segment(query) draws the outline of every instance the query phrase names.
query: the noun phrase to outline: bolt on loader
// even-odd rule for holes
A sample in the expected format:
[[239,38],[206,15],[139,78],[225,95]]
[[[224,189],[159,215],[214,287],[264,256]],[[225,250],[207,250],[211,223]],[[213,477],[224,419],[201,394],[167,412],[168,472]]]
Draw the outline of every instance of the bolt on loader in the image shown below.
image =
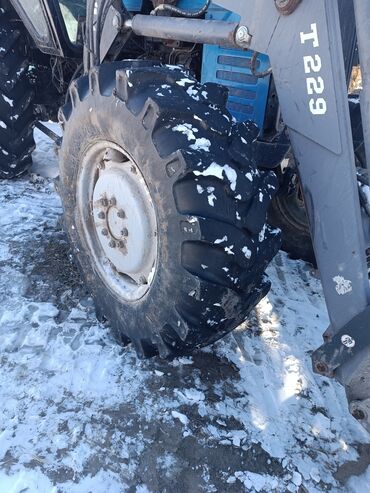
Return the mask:
[[[0,0],[0,178],[15,178],[30,169],[34,144],[33,132],[35,125],[55,140],[58,149],[60,173],[58,187],[64,210],[64,225],[85,282],[95,301],[97,317],[108,321],[121,344],[132,343],[140,357],[175,357],[216,341],[242,323],[271,287],[264,271],[281,246],[297,257],[317,263],[330,319],[322,346],[311,354],[315,372],[338,380],[345,387],[351,414],[370,432],[370,295],[369,272],[370,232],[370,192],[368,176],[370,143],[370,3],[360,0],[21,0]],[[352,67],[360,63],[363,81],[361,94],[347,95]],[[60,121],[64,136],[59,137],[41,122],[48,120]]]

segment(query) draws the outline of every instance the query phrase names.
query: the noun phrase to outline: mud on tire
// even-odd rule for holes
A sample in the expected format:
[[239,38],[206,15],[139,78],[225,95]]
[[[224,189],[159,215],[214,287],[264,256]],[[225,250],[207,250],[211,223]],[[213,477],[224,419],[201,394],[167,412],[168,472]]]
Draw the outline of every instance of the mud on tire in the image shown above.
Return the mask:
[[0,178],[13,178],[25,172],[32,163],[31,154],[35,147],[33,132],[35,118],[33,112],[33,106],[34,92],[30,83],[28,74],[29,64],[26,52],[26,32],[21,22],[11,14],[1,9],[0,16]]
[[[83,275],[95,301],[97,312],[108,319],[120,341],[133,343],[140,357],[148,357],[159,353],[163,357],[185,354],[220,338],[244,321],[249,312],[269,290],[270,285],[263,272],[280,247],[280,232],[265,224],[268,206],[277,189],[277,180],[274,173],[258,170],[253,158],[254,142],[258,131],[252,123],[235,124],[225,106],[227,94],[221,86],[210,84],[202,85],[181,69],[148,62],[118,62],[106,64],[74,82],[70,89],[71,103],[65,106],[60,113],[64,134],[60,155],[61,182],[60,188],[65,214],[65,223]],[[151,286],[145,296],[134,302],[125,301],[116,295],[99,273],[87,247],[77,205],[79,172],[84,155],[92,143],[103,139],[113,142],[122,147],[136,162],[150,189],[158,224],[158,251],[157,266]]]

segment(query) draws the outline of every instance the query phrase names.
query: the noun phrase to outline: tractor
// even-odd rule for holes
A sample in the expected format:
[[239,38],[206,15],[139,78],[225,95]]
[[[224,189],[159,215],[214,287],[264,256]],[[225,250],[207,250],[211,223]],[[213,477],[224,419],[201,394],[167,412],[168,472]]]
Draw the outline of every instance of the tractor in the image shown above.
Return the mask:
[[[361,0],[50,0],[0,0],[0,178],[9,180],[25,173],[31,167],[35,125],[56,142],[60,172],[57,186],[64,209],[63,223],[81,273],[95,302],[97,318],[107,321],[120,344],[132,344],[140,358],[155,356],[172,358],[217,341],[242,323],[271,287],[264,270],[282,246],[296,257],[315,262],[319,270],[330,320],[322,346],[311,353],[314,372],[337,379],[345,387],[351,414],[370,432],[370,289],[368,269],[370,246],[370,193],[366,155],[370,156],[370,4]],[[352,67],[360,62],[363,79],[362,97],[347,94]],[[42,122],[59,120],[63,133],[61,138]]]

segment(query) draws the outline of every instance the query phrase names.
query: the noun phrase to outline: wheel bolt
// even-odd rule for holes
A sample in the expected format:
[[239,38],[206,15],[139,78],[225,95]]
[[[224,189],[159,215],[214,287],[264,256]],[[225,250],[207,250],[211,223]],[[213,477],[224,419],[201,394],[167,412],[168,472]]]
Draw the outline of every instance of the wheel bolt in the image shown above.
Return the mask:
[[125,247],[125,242],[121,240],[118,242],[118,247],[122,249],[123,248]]
[[98,218],[101,219],[105,219],[105,213],[103,212],[99,212],[98,214]]
[[101,234],[104,236],[108,236],[108,233],[109,235],[108,229],[104,228],[103,230],[102,228]]
[[123,228],[122,232],[121,230],[121,235],[125,237],[129,236],[128,235],[128,230],[127,228]]
[[126,217],[125,211],[122,209],[121,209],[117,212],[117,216],[122,219]]
[[365,412],[364,414],[363,410],[357,408],[352,411],[352,416],[357,420],[361,421],[365,419]]
[[114,248],[116,248],[116,242],[113,240],[112,239],[109,243],[109,247]]
[[102,198],[100,201],[100,203],[103,207],[107,207],[108,205],[108,200],[106,198]]
[[110,207],[111,206],[115,206],[117,202],[116,201],[115,197],[112,197],[109,202]]
[[324,375],[328,373],[328,369],[327,365],[323,362],[317,362],[315,366],[317,372]]

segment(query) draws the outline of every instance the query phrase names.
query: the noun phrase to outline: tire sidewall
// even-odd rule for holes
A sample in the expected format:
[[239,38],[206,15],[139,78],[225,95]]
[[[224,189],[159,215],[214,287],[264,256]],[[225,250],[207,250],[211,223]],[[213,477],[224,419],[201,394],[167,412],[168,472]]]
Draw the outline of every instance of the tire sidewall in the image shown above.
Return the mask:
[[[141,337],[151,339],[154,334],[144,329],[152,324],[159,329],[167,323],[177,324],[175,307],[177,299],[186,293],[197,288],[198,282],[194,276],[190,276],[181,266],[181,244],[184,238],[181,232],[180,224],[184,217],[178,214],[172,191],[173,179],[166,172],[166,163],[172,159],[162,160],[155,147],[151,137],[151,129],[144,128],[141,115],[135,115],[128,110],[124,102],[114,96],[105,96],[91,93],[76,105],[66,127],[59,158],[63,161],[61,177],[64,193],[62,197],[65,214],[65,220],[69,235],[87,285],[92,294],[99,309],[108,317],[119,332],[123,312],[128,337],[133,333],[144,330]],[[103,281],[88,249],[82,221],[77,204],[79,172],[84,155],[92,145],[104,140],[109,141],[121,147],[131,157],[140,170],[148,186],[155,209],[157,224],[158,255],[156,269],[152,283],[148,291],[141,299],[132,302],[124,301]],[[169,302],[173,307],[172,314],[169,308]],[[150,324],[144,318],[150,317]]]

